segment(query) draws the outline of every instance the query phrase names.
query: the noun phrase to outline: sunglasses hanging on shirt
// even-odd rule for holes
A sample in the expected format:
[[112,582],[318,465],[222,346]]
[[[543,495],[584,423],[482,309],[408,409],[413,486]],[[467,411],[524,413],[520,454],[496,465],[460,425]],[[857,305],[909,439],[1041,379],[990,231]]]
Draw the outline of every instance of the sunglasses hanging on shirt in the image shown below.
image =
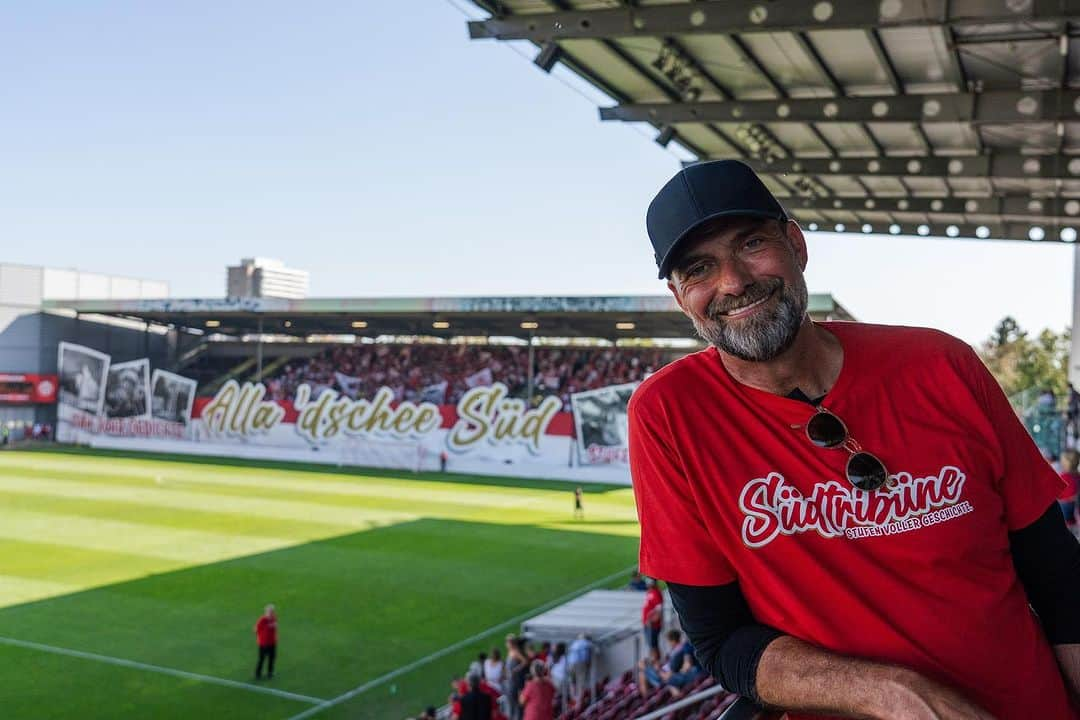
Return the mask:
[[828,449],[844,448],[850,454],[845,470],[847,479],[854,487],[864,491],[871,492],[884,486],[888,480],[888,472],[881,460],[862,449],[858,442],[851,437],[843,421],[834,414],[819,405],[816,414],[807,422],[805,429],[808,439],[816,446]]

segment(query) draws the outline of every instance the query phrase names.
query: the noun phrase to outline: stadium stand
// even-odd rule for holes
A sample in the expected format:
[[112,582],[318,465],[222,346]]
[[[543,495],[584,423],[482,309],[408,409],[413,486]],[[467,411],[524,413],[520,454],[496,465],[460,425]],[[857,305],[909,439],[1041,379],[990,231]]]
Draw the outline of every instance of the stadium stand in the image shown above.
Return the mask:
[[[520,346],[416,344],[369,344],[333,347],[312,358],[291,361],[274,377],[266,381],[271,397],[277,399],[293,398],[298,384],[309,383],[318,391],[330,386],[351,397],[368,397],[384,385],[395,390],[395,400],[426,400],[439,404],[455,404],[470,387],[500,382],[507,385],[512,396],[525,397],[528,385],[528,349]],[[555,348],[543,347],[535,350],[533,385],[535,399],[549,395],[561,397],[567,410],[571,393],[613,385],[639,381],[680,354],[656,349],[599,347]]]

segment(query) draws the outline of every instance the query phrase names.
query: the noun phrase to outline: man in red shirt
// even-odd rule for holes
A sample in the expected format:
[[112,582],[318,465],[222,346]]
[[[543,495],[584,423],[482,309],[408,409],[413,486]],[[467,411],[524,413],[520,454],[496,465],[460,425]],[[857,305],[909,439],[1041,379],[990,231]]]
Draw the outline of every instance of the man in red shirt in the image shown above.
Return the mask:
[[646,591],[642,609],[642,621],[647,647],[659,651],[659,637],[662,629],[663,619],[663,597],[654,580],[650,578],[646,582]]
[[254,626],[258,647],[258,660],[255,672],[255,679],[261,679],[264,661],[268,661],[267,668],[267,678],[273,678],[277,641],[277,618],[274,604],[268,604],[265,608],[264,613],[258,620]]
[[1080,547],[1065,527],[1056,500],[1062,484],[1024,430],[995,381],[968,346],[938,331],[844,323],[814,323],[807,315],[807,245],[800,229],[750,168],[733,160],[690,165],[664,186],[649,208],[647,223],[661,277],[709,347],[662,368],[637,388],[630,402],[630,461],[641,526],[641,572],[666,581],[672,602],[702,664],[725,687],[801,717],[999,720],[1080,718],[1071,703],[1080,691]]

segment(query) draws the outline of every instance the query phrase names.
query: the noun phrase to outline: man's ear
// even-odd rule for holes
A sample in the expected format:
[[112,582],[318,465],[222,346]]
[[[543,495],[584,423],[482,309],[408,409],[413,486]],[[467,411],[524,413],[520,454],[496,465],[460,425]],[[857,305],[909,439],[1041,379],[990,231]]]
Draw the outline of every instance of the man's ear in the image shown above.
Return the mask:
[[676,302],[683,314],[689,316],[682,300],[677,282],[670,274],[667,283],[667,287],[673,296]]

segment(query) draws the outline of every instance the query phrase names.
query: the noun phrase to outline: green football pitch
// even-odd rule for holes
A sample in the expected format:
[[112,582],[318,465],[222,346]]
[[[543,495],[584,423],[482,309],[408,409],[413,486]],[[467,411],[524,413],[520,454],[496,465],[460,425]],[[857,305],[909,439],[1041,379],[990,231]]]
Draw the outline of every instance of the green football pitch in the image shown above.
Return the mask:
[[[573,520],[572,485],[566,483],[190,458],[51,449],[0,452],[0,716],[6,719],[223,718],[384,718],[399,720],[446,701],[451,676],[461,674],[475,654],[498,644],[526,618],[590,588],[622,586],[636,557],[638,531],[630,488],[585,484],[585,519]],[[273,680],[254,681],[255,644],[252,626],[266,603],[276,603],[279,615],[278,663]]]

